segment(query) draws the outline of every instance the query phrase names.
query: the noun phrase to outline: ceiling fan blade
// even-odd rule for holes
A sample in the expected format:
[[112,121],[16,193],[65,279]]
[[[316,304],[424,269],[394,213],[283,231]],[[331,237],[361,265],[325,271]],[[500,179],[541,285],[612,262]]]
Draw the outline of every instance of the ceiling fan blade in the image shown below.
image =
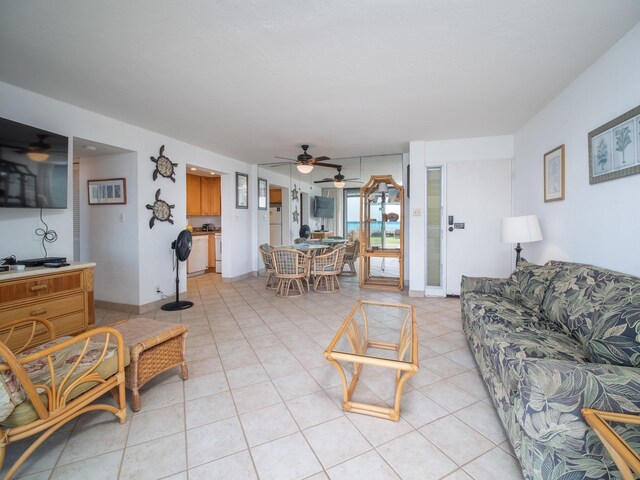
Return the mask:
[[285,157],[275,156],[274,158],[282,159],[291,161],[296,162],[297,160]]
[[314,166],[328,167],[331,168],[342,168],[342,166],[341,165],[333,164],[319,163],[315,163]]
[[332,158],[326,156],[322,156],[320,157],[316,157],[312,159],[315,162],[317,162],[329,160]]
[[332,182],[335,180],[332,178],[325,178],[321,180],[314,181],[314,183],[323,183]]
[[257,166],[269,167],[286,166],[284,165],[288,166],[293,165],[289,162],[278,162],[274,163],[270,163],[260,164]]
[[346,182],[353,182],[362,183],[360,178],[346,178],[342,180]]

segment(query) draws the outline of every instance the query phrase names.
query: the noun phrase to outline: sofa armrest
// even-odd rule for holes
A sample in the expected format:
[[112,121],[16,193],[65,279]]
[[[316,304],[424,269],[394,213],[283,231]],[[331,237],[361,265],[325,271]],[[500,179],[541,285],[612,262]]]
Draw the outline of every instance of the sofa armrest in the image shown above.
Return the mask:
[[500,296],[504,296],[506,292],[506,288],[508,284],[508,278],[474,277],[462,276],[461,287],[461,294],[473,292],[485,294],[490,294]]
[[10,346],[12,353],[17,354],[25,350],[33,341],[36,336],[40,334],[38,330],[42,331],[43,326],[46,331],[47,337],[44,342],[54,340],[56,336],[53,324],[43,317],[32,316],[14,320],[3,324],[0,330],[0,341],[6,345]]

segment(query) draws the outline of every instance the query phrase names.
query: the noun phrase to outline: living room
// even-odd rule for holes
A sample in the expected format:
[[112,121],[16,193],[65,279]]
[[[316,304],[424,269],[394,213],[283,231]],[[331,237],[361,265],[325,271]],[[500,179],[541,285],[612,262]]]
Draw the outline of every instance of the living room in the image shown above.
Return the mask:
[[[81,205],[86,226],[106,214],[112,219],[98,227],[101,253],[78,260],[95,263],[95,322],[98,326],[138,316],[187,325],[188,381],[169,371],[142,388],[142,411],[127,411],[127,422],[121,426],[113,415],[87,413],[56,434],[25,463],[16,478],[80,478],[96,464],[103,465],[105,478],[242,478],[520,478],[552,478],[522,468],[496,413],[463,334],[458,297],[461,276],[508,277],[515,263],[514,244],[500,242],[500,218],[535,214],[543,240],[523,244],[522,257],[540,266],[551,260],[588,264],[640,277],[637,167],[594,182],[590,134],[640,106],[639,76],[640,8],[636,2],[506,2],[493,0],[484,5],[409,2],[406,6],[314,4],[312,9],[284,1],[271,5],[154,5],[147,3],[85,6],[7,3],[0,8],[0,117],[69,138],[68,208],[0,208],[0,256],[25,259],[45,256],[36,228],[56,230],[57,241],[46,244],[47,256],[74,259],[73,163],[88,140],[125,154],[115,170],[95,159],[96,178],[126,177],[127,205]],[[404,189],[404,291],[395,292],[360,289],[357,278],[341,277],[342,291],[325,297],[309,291],[299,299],[281,299],[265,288],[258,246],[264,242],[269,220],[259,205],[258,179],[281,157],[296,158],[307,141],[311,155],[349,160],[394,154],[394,178]],[[420,371],[408,384],[399,423],[343,412],[339,376],[321,354],[357,299],[412,303],[417,308],[421,350]],[[195,306],[172,316],[159,310],[177,288],[173,243],[187,225],[187,165],[195,165],[220,174],[221,224],[225,240],[221,274],[189,277],[181,264],[178,289]],[[438,285],[429,285],[428,192],[427,169],[444,168],[444,188],[480,208],[493,195],[496,205],[490,221],[452,206],[457,199],[443,195],[442,238],[453,239],[435,260],[444,273]],[[269,184],[321,194],[315,180],[335,175],[335,170],[318,168],[308,177],[291,167],[286,176],[272,170]],[[545,154],[562,150],[561,200],[545,198]],[[171,207],[171,221],[150,221],[157,190]],[[174,165],[175,182],[154,172],[160,147]],[[362,379],[374,404],[391,398],[378,390],[387,380]],[[498,162],[505,180],[490,188],[479,178]],[[28,445],[29,439],[8,447],[3,473]],[[323,446],[337,442],[341,432],[355,443],[350,454]],[[247,175],[246,208],[238,205],[238,174]],[[300,452],[300,464],[288,468],[279,448]],[[453,431],[469,445],[464,455],[451,446]],[[638,129],[632,141],[634,163],[640,164]],[[274,366],[267,347],[273,345],[284,360]],[[216,434],[236,447],[217,451]],[[291,218],[289,244],[302,225]],[[473,190],[453,184],[457,171]],[[81,175],[81,197],[85,203],[88,175]],[[449,216],[466,227],[447,231]],[[165,456],[161,471],[153,467],[153,456]],[[157,421],[174,415],[181,427]],[[283,421],[275,426],[267,421],[269,414]],[[454,245],[465,234],[469,243]],[[267,399],[251,405],[250,397]]]

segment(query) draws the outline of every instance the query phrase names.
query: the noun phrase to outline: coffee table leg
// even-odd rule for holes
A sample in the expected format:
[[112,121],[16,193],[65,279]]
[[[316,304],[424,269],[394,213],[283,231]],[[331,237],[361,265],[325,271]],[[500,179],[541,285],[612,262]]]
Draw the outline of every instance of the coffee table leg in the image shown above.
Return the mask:
[[181,365],[181,377],[183,380],[187,380],[188,378],[188,368],[186,362],[183,362]]

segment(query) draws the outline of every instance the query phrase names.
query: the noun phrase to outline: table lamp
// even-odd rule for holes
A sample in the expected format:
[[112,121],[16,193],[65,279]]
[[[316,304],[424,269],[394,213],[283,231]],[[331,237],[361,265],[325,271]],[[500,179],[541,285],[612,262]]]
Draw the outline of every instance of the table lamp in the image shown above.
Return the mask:
[[516,243],[515,252],[516,250],[516,267],[521,259],[520,255],[522,250],[520,243],[525,243],[539,241],[543,239],[538,219],[536,215],[526,215],[528,216],[506,217],[501,219],[501,239],[502,243]]

